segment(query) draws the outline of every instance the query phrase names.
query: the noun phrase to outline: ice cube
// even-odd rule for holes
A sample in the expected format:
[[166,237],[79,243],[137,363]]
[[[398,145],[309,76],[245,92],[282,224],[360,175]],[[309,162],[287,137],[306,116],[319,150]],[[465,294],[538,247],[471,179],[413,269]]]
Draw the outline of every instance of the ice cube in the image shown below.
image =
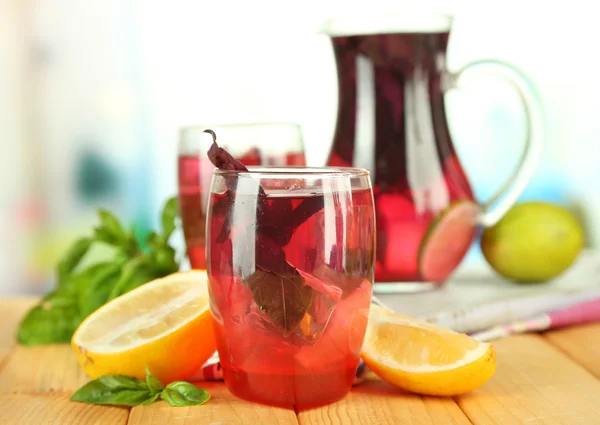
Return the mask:
[[320,278],[316,276],[303,271],[299,269],[296,269],[305,280],[305,284],[313,288],[313,290],[317,291],[331,298],[333,301],[338,302],[342,295],[342,291],[339,287]]
[[320,336],[325,329],[337,304],[341,300],[342,292],[340,288],[307,272],[298,269],[298,271],[305,281],[304,284],[310,286],[313,290],[311,304],[302,320],[298,326],[294,331],[293,334],[305,342],[309,343],[313,343],[318,340]]

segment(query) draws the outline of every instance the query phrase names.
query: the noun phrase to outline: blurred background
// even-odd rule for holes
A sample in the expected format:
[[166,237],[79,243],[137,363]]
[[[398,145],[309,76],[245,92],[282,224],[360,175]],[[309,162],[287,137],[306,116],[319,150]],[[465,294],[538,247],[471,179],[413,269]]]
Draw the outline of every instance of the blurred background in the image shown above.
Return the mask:
[[[273,0],[237,1],[46,0],[0,0],[0,287],[0,294],[39,293],[50,288],[55,260],[73,239],[88,233],[96,222],[95,210],[101,205],[141,229],[155,226],[162,203],[177,192],[177,144],[180,126],[232,122],[277,121],[296,122],[302,127],[307,161],[311,165],[324,165],[331,145],[337,108],[335,63],[329,39],[317,31],[322,20],[344,14],[375,10],[385,13],[402,9],[406,0],[357,2],[337,0],[290,2]],[[600,179],[600,119],[600,85],[597,81],[596,24],[591,2],[577,1],[551,3],[506,1],[490,3],[459,1],[431,2],[432,7],[455,16],[448,51],[448,64],[452,71],[473,60],[492,57],[514,64],[530,77],[541,95],[547,119],[543,159],[521,199],[539,199],[562,203],[577,213],[585,225],[588,248],[600,245],[600,198],[596,192]],[[520,158],[525,121],[517,97],[503,85],[490,81],[447,97],[449,119],[456,149],[479,199],[484,200],[502,184]],[[474,248],[465,264],[478,264],[483,258]],[[183,238],[176,243],[183,249]]]

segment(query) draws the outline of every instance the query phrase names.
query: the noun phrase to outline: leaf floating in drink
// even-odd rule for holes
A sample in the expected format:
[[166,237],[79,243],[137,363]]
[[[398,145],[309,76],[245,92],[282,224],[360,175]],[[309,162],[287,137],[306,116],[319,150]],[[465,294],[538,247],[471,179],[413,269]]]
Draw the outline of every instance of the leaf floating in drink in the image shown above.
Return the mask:
[[267,236],[260,234],[256,238],[256,270],[245,282],[251,291],[254,299],[261,311],[269,317],[274,325],[281,329],[286,336],[294,330],[310,306],[312,297],[312,288],[306,284],[304,277],[292,266],[287,261],[283,250],[277,243]]
[[241,162],[237,160],[224,149],[218,146],[216,142],[216,134],[211,130],[205,130],[203,131],[211,135],[213,139],[213,143],[210,148],[208,152],[208,156],[213,165],[218,168],[222,170],[228,170],[249,171]]
[[[251,275],[243,278],[244,284],[248,286],[258,307],[283,334],[287,336],[298,326],[311,304],[313,289],[306,282],[297,269],[287,262],[283,247],[288,243],[296,229],[309,218],[323,207],[323,198],[308,198],[295,208],[283,213],[271,210],[264,189],[260,185],[258,189],[255,228],[256,249],[255,268]],[[213,143],[208,152],[208,156],[214,166],[222,170],[248,171],[248,169],[225,150],[217,145],[215,133],[211,130],[204,130],[213,136]],[[230,217],[227,215],[217,238],[217,242],[223,243],[230,232]],[[235,194],[235,188],[229,187],[227,196],[222,199],[231,199]]]
[[288,275],[278,274],[264,270],[258,266],[256,270],[245,282],[251,290],[253,298],[263,313],[267,315],[275,326],[283,331],[284,336],[288,336],[302,320],[311,303],[312,288],[306,284],[304,279],[294,267]]

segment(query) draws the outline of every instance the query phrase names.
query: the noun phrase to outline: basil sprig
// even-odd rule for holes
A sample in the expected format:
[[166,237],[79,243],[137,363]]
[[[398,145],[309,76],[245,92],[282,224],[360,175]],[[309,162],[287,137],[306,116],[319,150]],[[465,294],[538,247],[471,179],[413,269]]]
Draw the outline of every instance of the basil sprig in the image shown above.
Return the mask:
[[[178,212],[177,198],[171,198],[164,205],[160,219],[161,229],[157,232],[153,231],[146,235],[144,246],[134,234],[133,229],[127,230],[112,213],[104,209],[98,210],[99,223],[93,230],[92,236],[80,238],[65,252],[56,267],[57,284],[55,288],[44,296],[42,300],[28,312],[19,325],[17,335],[18,342],[25,345],[34,345],[60,343],[68,343],[79,324],[91,313],[112,299],[154,279],[163,277],[179,270],[175,249],[169,243],[169,239],[175,229]],[[110,258],[90,264],[85,262],[88,253],[95,244],[101,244],[109,248]]]
[[87,383],[79,389],[71,396],[69,400],[91,404],[128,406],[147,405],[154,403],[159,398],[166,400],[171,406],[178,407],[202,405],[210,399],[209,393],[205,390],[185,381],[175,381],[166,386],[146,368],[146,381],[137,378],[119,375],[104,376],[93,380]]

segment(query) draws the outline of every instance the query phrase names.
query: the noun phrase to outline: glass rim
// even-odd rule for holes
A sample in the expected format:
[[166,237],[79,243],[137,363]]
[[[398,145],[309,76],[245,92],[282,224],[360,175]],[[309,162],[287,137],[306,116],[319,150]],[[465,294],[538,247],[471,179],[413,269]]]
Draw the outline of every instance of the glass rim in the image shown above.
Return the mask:
[[[232,128],[255,127],[273,127],[277,126],[282,127],[292,127],[300,129],[301,127],[299,123],[288,121],[252,121],[248,122],[220,123],[218,122],[203,124],[179,125],[179,133],[196,132],[203,132],[207,130],[223,128]],[[219,142],[218,137],[217,133],[217,142]]]
[[354,167],[322,166],[324,167],[298,166],[248,166],[248,171],[240,170],[225,170],[214,168],[213,173],[217,176],[234,176],[255,178],[259,177],[278,178],[304,178],[312,176],[319,178],[324,177],[329,178],[366,177],[370,176],[370,171],[364,168]]
[[418,33],[450,32],[455,17],[450,13],[422,10],[413,10],[409,9],[402,13],[396,12],[385,14],[347,15],[328,19],[323,22],[318,30],[318,34],[326,35],[332,37],[339,37],[369,35],[390,34],[413,32]]

